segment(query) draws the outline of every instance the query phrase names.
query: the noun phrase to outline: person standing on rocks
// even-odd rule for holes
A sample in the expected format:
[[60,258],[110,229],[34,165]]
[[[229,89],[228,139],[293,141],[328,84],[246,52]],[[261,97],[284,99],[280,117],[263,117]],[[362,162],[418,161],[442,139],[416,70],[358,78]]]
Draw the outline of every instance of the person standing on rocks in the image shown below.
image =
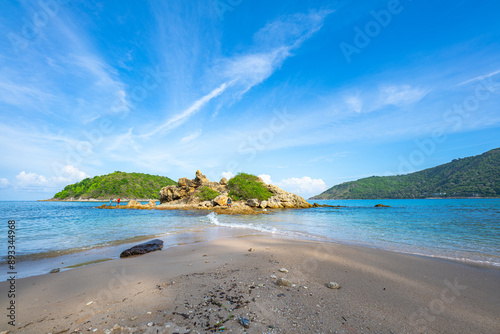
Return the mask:
[[109,205],[111,208],[112,204],[112,199],[109,199]]
[[227,206],[230,207],[231,207],[232,200],[230,200],[232,199],[228,197],[227,202]]
[[117,201],[117,206],[121,205],[120,204],[120,198],[118,198]]

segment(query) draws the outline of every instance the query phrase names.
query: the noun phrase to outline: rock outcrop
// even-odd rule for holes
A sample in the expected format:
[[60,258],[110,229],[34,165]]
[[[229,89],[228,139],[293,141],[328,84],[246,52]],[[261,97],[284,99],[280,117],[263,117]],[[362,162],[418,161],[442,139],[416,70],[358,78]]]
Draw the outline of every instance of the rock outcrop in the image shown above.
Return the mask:
[[136,255],[140,255],[148,253],[154,251],[161,250],[163,247],[163,241],[159,239],[155,239],[150,241],[137,245],[125,250],[120,254],[120,258],[123,258]]
[[[198,170],[193,180],[185,178],[179,179],[177,186],[168,186],[161,189],[159,195],[161,204],[158,209],[178,208],[180,209],[188,207],[195,209],[213,209],[218,212],[227,207],[227,202],[229,195],[228,180],[224,177],[218,182],[212,182]],[[310,208],[312,205],[298,195],[285,191],[274,185],[267,185],[258,177],[257,182],[263,183],[272,195],[269,199],[261,201],[257,199],[247,199],[232,203],[231,210],[226,211],[251,212],[256,209],[264,209],[269,208],[273,209],[286,208]],[[201,201],[200,196],[197,196],[205,186],[221,194],[210,201]]]

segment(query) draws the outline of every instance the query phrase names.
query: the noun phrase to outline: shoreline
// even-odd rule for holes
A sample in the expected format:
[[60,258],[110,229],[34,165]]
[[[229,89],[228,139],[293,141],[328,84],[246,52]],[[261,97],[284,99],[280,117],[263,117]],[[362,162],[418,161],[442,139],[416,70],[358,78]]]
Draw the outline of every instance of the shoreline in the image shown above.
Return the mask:
[[351,198],[347,199],[343,198],[330,199],[326,199],[308,198],[307,201],[324,201],[329,200],[333,201],[344,200],[417,200],[438,199],[500,199],[500,197],[426,197],[424,198],[377,198],[359,199],[355,199]]
[[[41,202],[99,202],[108,203],[109,199],[66,199],[62,200],[58,199],[51,198],[53,199],[48,199],[36,200],[34,201]],[[128,202],[134,200],[140,202],[147,202],[151,200],[154,200],[155,202],[159,202],[159,199],[134,199],[120,198],[120,202]],[[117,203],[116,199],[111,201],[113,202],[111,203]]]
[[[410,333],[425,328],[445,333],[458,332],[468,328],[470,332],[492,333],[499,327],[494,287],[500,283],[500,272],[445,260],[405,254],[359,246],[304,240],[296,240],[274,235],[232,229],[226,237],[215,231],[212,239],[168,247],[161,251],[126,259],[114,259],[52,274],[33,276],[17,280],[19,316],[18,333],[47,332],[56,332],[67,329],[85,331],[91,327],[101,333],[112,329],[115,324],[145,333],[149,324],[161,333],[186,332],[188,327],[204,333],[203,328],[193,324],[197,316],[184,309],[186,301],[193,305],[204,301],[208,292],[221,287],[227,294],[233,284],[243,288],[237,295],[248,296],[246,305],[237,313],[250,319],[249,333],[262,333],[267,331],[274,333],[325,331],[334,329],[344,332],[348,327],[358,331],[390,332]],[[442,300],[446,307],[429,322],[417,314],[420,307],[431,309],[431,305],[447,286],[445,281],[466,287],[451,305]],[[296,287],[278,288],[269,275],[290,279]],[[226,328],[239,332],[244,329],[235,319],[225,322]],[[341,290],[331,290],[324,285],[331,281],[339,282]],[[315,320],[306,317],[292,324],[301,313],[312,314]],[[0,282],[0,290],[4,290],[9,282]],[[279,273],[281,267],[287,267],[288,273]],[[210,316],[215,312],[211,304],[212,311],[204,310]],[[190,319],[177,314],[189,314]],[[13,329],[2,325],[1,330]],[[119,279],[128,284],[122,286]],[[0,307],[5,307],[3,298]]]
[[[139,243],[154,239],[162,239],[165,243],[165,249],[169,249],[180,245],[189,244],[210,240],[246,236],[251,236],[257,234],[262,234],[270,237],[293,241],[316,242],[341,246],[356,247],[364,249],[368,252],[371,250],[387,252],[401,255],[421,258],[433,261],[438,261],[465,266],[482,270],[500,271],[500,265],[494,264],[480,260],[476,260],[465,258],[455,258],[438,254],[428,254],[385,248],[381,246],[336,240],[320,240],[311,235],[310,237],[301,237],[284,234],[267,232],[259,229],[220,226],[213,226],[209,227],[201,227],[172,233],[138,236],[125,240],[116,240],[112,243],[101,245],[101,244],[70,249],[24,255],[18,257],[17,265],[23,268],[30,268],[31,273],[21,278],[26,278],[49,274],[50,270],[59,268],[64,272],[74,266],[78,267],[85,263],[90,263],[119,259],[120,252]],[[7,272],[7,263],[1,263],[0,268],[3,273]]]

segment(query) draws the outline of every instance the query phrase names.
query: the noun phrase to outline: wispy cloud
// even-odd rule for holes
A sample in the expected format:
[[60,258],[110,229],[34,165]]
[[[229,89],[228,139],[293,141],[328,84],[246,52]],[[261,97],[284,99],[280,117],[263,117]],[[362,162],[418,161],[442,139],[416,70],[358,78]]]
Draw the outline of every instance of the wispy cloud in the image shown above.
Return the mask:
[[417,102],[427,95],[428,91],[421,88],[416,87],[412,87],[409,85],[391,85],[389,86],[384,86],[380,88],[380,98],[383,105],[387,105],[402,106],[412,104]]
[[198,131],[186,136],[182,138],[181,138],[180,142],[183,143],[187,143],[192,141],[199,137],[202,133],[202,129],[198,130]]
[[351,96],[353,95],[345,97],[344,101],[352,110],[358,113],[359,113],[362,111],[363,105],[363,101],[359,95],[359,94],[353,96]]
[[[208,71],[207,76],[212,81],[223,82],[209,93],[194,102],[185,110],[144,134],[138,136],[145,138],[177,128],[193,115],[202,110],[205,105],[218,96],[225,95],[223,103],[229,106],[243,97],[249,90],[263,82],[279,69],[286,59],[292,56],[292,51],[298,47],[320,29],[326,17],[332,11],[312,11],[307,14],[298,14],[279,17],[255,33],[254,37],[255,45],[249,48],[246,52],[229,57],[217,59],[215,65]],[[217,116],[217,110],[212,116]],[[217,109],[221,108],[220,104]]]
[[457,85],[458,86],[466,85],[467,84],[475,81],[482,80],[489,78],[496,75],[500,73],[500,70],[496,70],[487,74],[479,76],[473,78],[462,82]]
[[160,132],[170,130],[177,127],[181,125],[191,116],[201,110],[201,108],[213,99],[223,93],[231,83],[231,82],[227,83],[224,83],[206,95],[196,101],[188,108],[179,114],[169,119],[165,122],[151,131],[147,133],[139,136],[142,137],[150,137]]

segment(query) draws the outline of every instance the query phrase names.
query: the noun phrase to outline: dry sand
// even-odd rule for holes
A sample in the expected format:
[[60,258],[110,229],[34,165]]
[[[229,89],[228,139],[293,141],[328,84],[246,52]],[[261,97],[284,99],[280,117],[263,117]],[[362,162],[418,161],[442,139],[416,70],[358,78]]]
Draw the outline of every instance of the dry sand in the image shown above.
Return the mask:
[[[136,257],[103,262],[58,273],[26,278],[17,281],[16,311],[17,316],[15,329],[8,325],[6,316],[2,316],[0,331],[9,330],[14,333],[228,333],[500,333],[500,271],[473,267],[457,263],[354,246],[279,238],[269,235],[249,236],[217,239],[212,241],[178,246]],[[2,282],[0,286],[1,296],[0,307],[6,315],[8,282]],[[294,285],[290,287],[278,287],[271,275],[291,281]],[[325,286],[330,282],[337,282],[341,288],[333,290]],[[248,329],[239,324],[239,316],[248,319]],[[279,272],[280,268],[286,268],[288,273]]]

